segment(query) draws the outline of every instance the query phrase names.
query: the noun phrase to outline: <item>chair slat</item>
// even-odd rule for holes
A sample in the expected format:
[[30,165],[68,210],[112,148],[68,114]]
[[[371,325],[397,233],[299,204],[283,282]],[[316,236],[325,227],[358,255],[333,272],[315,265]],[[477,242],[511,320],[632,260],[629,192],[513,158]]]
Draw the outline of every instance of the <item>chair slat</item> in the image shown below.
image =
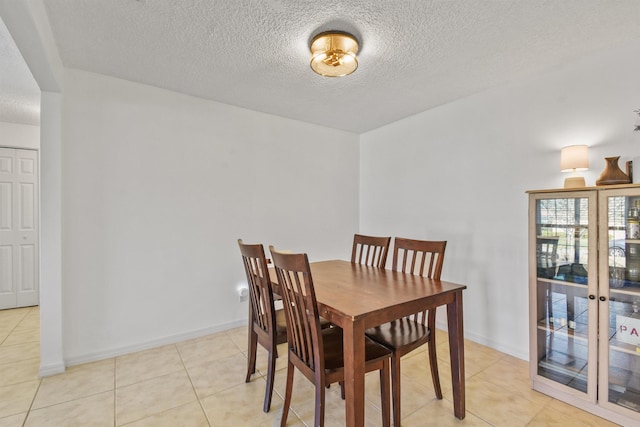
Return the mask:
[[384,268],[386,264],[387,255],[391,237],[378,237],[355,234],[352,249],[352,253],[351,262],[365,265],[369,265]]

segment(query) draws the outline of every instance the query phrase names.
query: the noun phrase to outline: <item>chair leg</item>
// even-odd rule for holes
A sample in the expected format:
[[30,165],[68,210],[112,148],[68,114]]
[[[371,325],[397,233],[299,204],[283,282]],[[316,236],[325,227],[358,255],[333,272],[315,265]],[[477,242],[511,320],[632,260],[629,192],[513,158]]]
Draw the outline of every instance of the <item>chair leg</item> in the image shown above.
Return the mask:
[[282,410],[282,414],[280,426],[283,427],[286,425],[288,414],[290,407],[292,390],[293,386],[294,372],[295,368],[293,364],[289,361],[287,368],[287,377],[286,382],[285,397]]
[[401,406],[400,402],[401,400],[400,391],[401,387],[400,374],[400,357],[394,354],[391,359],[391,379],[392,389],[393,411],[393,422],[395,427],[400,427],[401,410]]
[[443,398],[440,382],[438,368],[435,342],[429,341],[428,344],[429,361],[434,388],[435,393],[438,400],[442,400]]
[[344,381],[340,381],[339,383],[341,390],[341,396],[342,400],[345,400],[346,396],[345,395],[345,386]]
[[277,355],[275,351],[275,343],[273,343],[273,347],[268,356],[268,365],[267,380],[263,410],[265,412],[269,412],[271,403],[274,383],[275,367]]
[[430,338],[428,344],[429,361],[430,365],[432,379],[437,400],[443,399],[440,383],[436,351],[436,330],[435,326],[436,314],[436,310],[434,309],[429,311],[428,316],[428,326],[430,333]]
[[383,427],[390,427],[390,383],[389,385],[390,377],[390,363],[388,359],[383,361],[383,366],[380,372],[381,403],[381,408],[383,420]]
[[249,382],[251,378],[251,375],[255,373],[256,362],[257,344],[257,334],[253,331],[253,327],[250,323],[249,327],[248,338],[248,349],[247,372],[245,382]]
[[315,389],[316,394],[315,399],[315,416],[314,427],[324,427],[325,398],[325,385],[317,381]]

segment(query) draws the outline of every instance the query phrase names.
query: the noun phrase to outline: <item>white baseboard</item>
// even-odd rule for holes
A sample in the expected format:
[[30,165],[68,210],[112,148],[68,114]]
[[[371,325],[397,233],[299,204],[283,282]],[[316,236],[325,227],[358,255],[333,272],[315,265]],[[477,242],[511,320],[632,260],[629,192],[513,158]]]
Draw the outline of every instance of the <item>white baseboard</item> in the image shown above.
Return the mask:
[[[64,363],[45,366],[40,367],[39,374],[41,377],[53,375],[64,372],[66,366],[72,366],[95,361],[102,360],[127,354],[175,343],[208,335],[247,325],[247,319],[239,320],[222,324],[216,326],[187,332],[144,342],[128,346],[121,347],[99,352],[90,353],[83,355],[71,357],[65,360],[66,364]],[[528,349],[522,349],[504,345],[482,335],[477,334],[467,329],[464,331],[465,338],[526,361],[529,359]],[[447,323],[438,321],[436,324],[437,328],[447,331]]]
[[107,359],[135,352],[171,344],[212,334],[247,325],[247,319],[244,319],[222,324],[215,326],[173,335],[132,345],[71,357],[65,360],[67,366],[72,366],[95,361]]
[[[464,338],[477,343],[518,358],[528,362],[529,358],[528,349],[517,348],[499,343],[485,336],[473,332],[466,328],[464,329]],[[436,328],[447,331],[448,329],[446,321],[436,321]]]
[[43,366],[41,365],[38,373],[40,378],[54,375],[59,374],[65,372],[66,367],[64,363],[60,363],[51,365]]

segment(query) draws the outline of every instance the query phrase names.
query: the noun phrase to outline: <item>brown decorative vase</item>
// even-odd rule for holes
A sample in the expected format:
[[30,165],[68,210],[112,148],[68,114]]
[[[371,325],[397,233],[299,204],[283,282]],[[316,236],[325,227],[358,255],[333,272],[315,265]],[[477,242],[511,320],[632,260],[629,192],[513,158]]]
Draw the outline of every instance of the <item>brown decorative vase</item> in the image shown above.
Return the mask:
[[619,168],[618,163],[620,156],[610,157],[605,158],[606,165],[604,170],[596,181],[596,186],[604,185],[625,184],[631,182],[629,176],[627,175]]

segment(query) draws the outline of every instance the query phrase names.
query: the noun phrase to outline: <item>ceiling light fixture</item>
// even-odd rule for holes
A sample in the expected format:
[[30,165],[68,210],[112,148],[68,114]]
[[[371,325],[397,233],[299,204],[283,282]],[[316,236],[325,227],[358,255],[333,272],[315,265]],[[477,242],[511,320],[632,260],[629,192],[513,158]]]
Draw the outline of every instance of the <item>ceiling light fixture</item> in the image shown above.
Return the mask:
[[352,73],[357,69],[358,65],[356,55],[358,51],[358,43],[356,39],[353,35],[344,32],[334,31],[319,33],[313,39],[310,46],[311,52],[311,60],[310,65],[314,72],[323,76],[334,77],[344,76]]

